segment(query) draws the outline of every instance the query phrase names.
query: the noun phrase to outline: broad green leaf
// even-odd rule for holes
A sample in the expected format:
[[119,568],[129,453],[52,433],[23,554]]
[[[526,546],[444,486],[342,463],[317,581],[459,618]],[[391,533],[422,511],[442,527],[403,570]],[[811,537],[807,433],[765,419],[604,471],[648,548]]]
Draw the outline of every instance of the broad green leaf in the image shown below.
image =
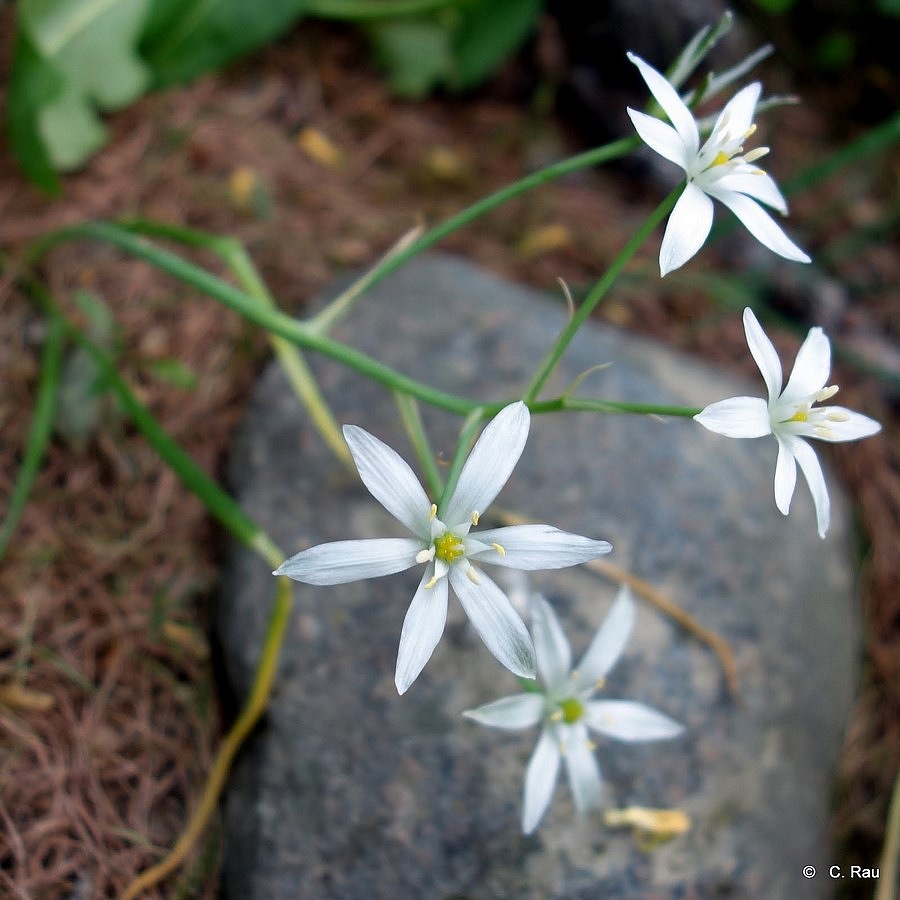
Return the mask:
[[367,29],[376,58],[387,71],[387,76],[391,91],[400,96],[410,98],[421,98],[453,76],[454,64],[450,32],[439,23],[426,20],[394,20],[371,24]]
[[278,37],[304,12],[311,0],[155,0],[140,43],[141,53],[153,70],[157,86],[166,86],[187,82],[210,70],[218,69],[237,57],[262,46]]
[[48,104],[63,90],[64,77],[43,59],[26,31],[20,28],[17,36],[9,88],[8,107],[8,128],[11,147],[19,163],[32,182],[49,194],[57,194],[59,190],[59,181],[38,126],[37,110]]
[[459,27],[455,31],[453,42],[455,61],[455,74],[451,85],[456,89],[463,90],[475,86],[494,72],[523,42],[535,27],[543,5],[543,0],[482,0],[481,3],[461,6]]
[[[123,107],[139,96],[149,84],[150,72],[135,53],[135,45],[152,0],[19,0],[19,32],[25,35],[37,57],[29,60],[33,71],[37,64],[56,75],[57,90],[50,100],[44,95],[42,103],[15,114],[34,117],[49,158],[56,170],[70,170],[78,167],[104,143],[106,132],[96,110],[112,111]],[[49,84],[53,76],[47,75],[44,81]]]

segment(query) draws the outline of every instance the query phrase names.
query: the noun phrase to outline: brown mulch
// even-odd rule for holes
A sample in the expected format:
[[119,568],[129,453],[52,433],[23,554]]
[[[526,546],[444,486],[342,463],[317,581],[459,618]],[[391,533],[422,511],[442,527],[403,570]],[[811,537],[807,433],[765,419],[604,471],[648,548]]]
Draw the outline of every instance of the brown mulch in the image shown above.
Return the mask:
[[[157,861],[172,846],[194,804],[222,728],[204,627],[222,539],[200,504],[179,483],[113,402],[103,402],[84,442],[54,438],[15,539],[0,569],[0,802],[0,895],[18,898],[116,897],[136,873]],[[83,172],[66,178],[64,197],[51,201],[26,184],[5,149],[0,151],[0,241],[8,263],[0,281],[3,329],[0,345],[0,509],[12,492],[31,418],[45,325],[34,304],[12,279],[16,255],[26,242],[65,223],[133,214],[236,236],[244,243],[282,307],[296,311],[338,273],[372,263],[403,233],[420,222],[434,224],[540,163],[578,149],[554,122],[490,90],[464,101],[397,102],[388,96],[358,41],[340,29],[306,25],[283,42],[222,76],[146,98],[110,120],[111,142]],[[117,320],[114,347],[121,370],[140,398],[206,471],[219,478],[231,434],[267,349],[264,338],[215,303],[97,243],[57,247],[41,270],[55,296],[77,316],[72,297],[81,289],[104,299]],[[886,424],[883,436],[828,452],[858,510],[866,655],[860,702],[846,740],[833,831],[846,864],[877,865],[891,784],[900,763],[900,562],[897,552],[899,499],[896,391],[848,366],[835,366],[845,405],[865,410]],[[444,245],[502,274],[550,291],[561,276],[576,289],[595,279],[659,196],[654,185],[641,190],[609,170],[575,176],[530,194],[447,240]],[[600,312],[607,319],[754,375],[738,319],[686,279],[631,278]],[[884,366],[897,335],[897,249],[874,245],[840,263],[840,276],[853,286],[851,305],[831,305],[778,282],[769,300],[799,318],[829,316],[828,332]],[[792,223],[815,222],[819,245],[877,219],[897,190],[887,163],[880,169],[830,180],[792,205]],[[778,119],[780,139],[792,149],[780,161],[820,158],[835,134],[813,103],[804,112]],[[187,868],[154,896],[214,896],[218,837],[215,826]],[[310,156],[297,139],[308,127],[327,137],[338,156]],[[800,344],[797,334],[778,332],[778,347],[788,359]],[[655,275],[652,249],[631,270]],[[242,167],[254,186],[248,196],[233,180]]]

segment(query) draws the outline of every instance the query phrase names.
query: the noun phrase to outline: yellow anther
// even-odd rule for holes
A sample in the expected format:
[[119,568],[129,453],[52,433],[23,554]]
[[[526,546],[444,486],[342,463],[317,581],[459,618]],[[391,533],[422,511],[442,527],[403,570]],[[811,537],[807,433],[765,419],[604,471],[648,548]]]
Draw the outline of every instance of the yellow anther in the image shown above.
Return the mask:
[[846,412],[829,412],[826,417],[828,421],[837,422],[844,422],[849,421],[850,417]]
[[563,714],[561,710],[557,709],[552,713],[550,717],[551,721],[558,722],[563,720]]
[[429,515],[429,521],[432,521],[436,517],[438,508],[436,504],[432,504]]
[[756,123],[751,123],[751,124],[745,133],[744,136],[745,139],[749,137],[754,134],[757,129]]
[[605,677],[601,677],[596,680],[595,685],[595,690],[601,690],[605,686],[606,682]]
[[435,551],[434,547],[429,547],[418,552],[415,558],[416,562],[420,564],[432,561],[434,559]]
[[425,590],[431,589],[437,582],[439,580],[437,575],[434,575],[425,585]]
[[770,149],[767,147],[760,147],[752,150],[743,156],[746,163],[750,163],[768,154]]
[[471,521],[473,526],[477,526],[480,518],[479,512],[477,510],[472,513],[471,517]]
[[499,555],[504,556],[507,554],[503,546],[498,543],[492,543],[491,546],[497,551]]
[[597,746],[595,742],[588,738],[586,741],[587,748],[591,751],[596,750]]
[[472,583],[477,585],[480,584],[480,578],[477,572],[474,567],[470,566],[466,571],[466,576]]

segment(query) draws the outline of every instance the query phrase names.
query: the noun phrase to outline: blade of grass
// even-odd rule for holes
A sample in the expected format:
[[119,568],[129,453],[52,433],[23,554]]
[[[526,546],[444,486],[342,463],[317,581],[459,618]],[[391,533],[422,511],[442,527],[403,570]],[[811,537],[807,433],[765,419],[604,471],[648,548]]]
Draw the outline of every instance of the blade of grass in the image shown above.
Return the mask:
[[0,559],[2,559],[15,532],[45,454],[52,430],[58,395],[60,374],[66,329],[62,320],[58,316],[50,315],[48,322],[48,330],[42,353],[40,373],[32,420],[21,466],[10,499],[6,518],[0,531]]

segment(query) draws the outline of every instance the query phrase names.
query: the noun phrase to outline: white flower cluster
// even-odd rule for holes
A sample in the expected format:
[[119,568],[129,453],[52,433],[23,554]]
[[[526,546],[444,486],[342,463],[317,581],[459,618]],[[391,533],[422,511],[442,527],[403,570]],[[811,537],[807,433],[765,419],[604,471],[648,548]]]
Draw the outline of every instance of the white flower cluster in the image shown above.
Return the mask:
[[[622,654],[633,628],[635,612],[630,592],[623,588],[578,666],[572,669],[571,648],[549,603],[540,596],[531,597],[530,632],[504,592],[482,569],[486,564],[528,571],[574,566],[610,552],[611,544],[544,525],[523,525],[477,530],[480,519],[510,477],[528,438],[531,413],[524,402],[513,402],[485,426],[446,498],[434,503],[407,463],[392,449],[361,427],[348,425],[342,430],[362,481],[374,498],[412,534],[408,536],[331,542],[303,550],[287,560],[274,572],[311,585],[331,585],[396,573],[419,565],[425,568],[402,625],[394,680],[400,695],[407,691],[425,667],[444,631],[451,586],[473,626],[491,653],[514,675],[536,680],[535,687],[464,712],[468,719],[506,731],[540,726],[540,734],[525,774],[522,830],[530,834],[545,814],[563,761],[576,806],[582,813],[600,805],[602,781],[590,733],[633,743],[672,738],[683,732],[681,724],[641,703],[594,698],[609,671]],[[628,54],[671,124],[632,109],[627,110],[642,141],[685,172],[685,184],[669,218],[658,259],[663,277],[696,255],[711,230],[714,199],[728,207],[761,243],[786,259],[809,263],[809,256],[788,238],[762,206],[786,213],[787,205],[773,178],[754,165],[769,149],[745,150],[762,89],[757,82],[742,89],[723,107],[703,144],[700,126],[672,83],[638,56]],[[831,366],[830,344],[820,328],[813,328],[803,342],[787,385],[783,387],[780,358],[749,307],[742,317],[750,351],[765,381],[769,398],[735,397],[710,404],[694,418],[712,432],[734,438],[774,437],[779,447],[775,469],[775,501],[780,512],[788,514],[799,464],[813,496],[819,536],[825,537],[830,520],[828,492],[818,459],[806,439],[849,441],[875,434],[881,427],[874,420],[839,406],[819,406],[839,390],[827,384]]]

